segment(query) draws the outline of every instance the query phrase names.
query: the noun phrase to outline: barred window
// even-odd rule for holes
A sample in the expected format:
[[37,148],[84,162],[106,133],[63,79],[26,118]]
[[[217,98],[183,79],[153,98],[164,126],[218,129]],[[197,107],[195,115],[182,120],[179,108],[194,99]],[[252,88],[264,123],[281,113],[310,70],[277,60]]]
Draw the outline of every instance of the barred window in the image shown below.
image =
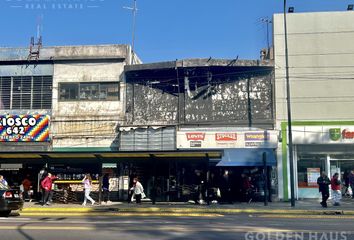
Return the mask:
[[52,105],[52,84],[53,80],[52,76],[18,76],[8,77],[0,77],[0,97],[1,101],[0,105],[0,109],[8,110],[17,109],[17,110],[24,109],[51,109]]
[[119,101],[119,82],[98,82],[100,83],[94,82],[96,83],[59,83],[59,100],[62,101],[115,101]]

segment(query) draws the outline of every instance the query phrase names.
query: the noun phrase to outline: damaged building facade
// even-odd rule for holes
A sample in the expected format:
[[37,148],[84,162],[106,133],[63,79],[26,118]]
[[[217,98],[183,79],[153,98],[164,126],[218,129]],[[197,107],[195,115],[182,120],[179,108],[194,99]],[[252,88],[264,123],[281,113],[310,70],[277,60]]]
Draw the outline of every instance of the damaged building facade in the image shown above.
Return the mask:
[[[195,201],[202,199],[228,201],[246,200],[247,194],[242,183],[252,182],[260,199],[264,194],[264,169],[268,176],[270,192],[276,195],[276,176],[274,151],[277,145],[277,133],[274,129],[274,70],[271,62],[263,61],[228,60],[208,59],[187,59],[176,61],[125,66],[126,94],[126,125],[119,128],[119,150],[124,151],[155,151],[182,150],[193,151],[218,149],[223,152],[222,160],[206,155],[189,159],[182,159],[177,155],[159,163],[158,168],[153,171],[154,181],[157,181],[157,197],[164,200],[182,200],[191,199]],[[132,166],[132,174],[142,177],[152,175],[144,172],[147,163],[154,167],[155,162],[152,158],[150,162],[138,163]],[[195,186],[191,190],[188,186]]]
[[[55,185],[55,198],[59,201],[81,201],[82,195],[81,179],[84,173],[90,173],[94,179],[93,197],[99,199],[99,175],[110,174],[111,200],[130,200],[129,189],[133,177],[139,177],[149,198],[155,201],[192,201],[209,200],[228,201],[245,200],[244,183],[251,179],[260,198],[267,192],[275,193],[276,177],[274,151],[278,137],[274,129],[274,70],[272,61],[256,61],[205,59],[190,59],[158,63],[142,64],[128,45],[97,45],[93,46],[64,46],[40,48],[34,60],[26,48],[0,48],[1,120],[0,173],[6,177],[13,186],[19,186],[25,175],[30,174],[36,192],[40,189],[39,185],[41,170],[46,169],[59,177]],[[269,187],[269,191],[265,191],[265,181]]]
[[[116,151],[116,127],[124,123],[124,112],[125,87],[123,79],[124,65],[141,62],[134,53],[134,61],[130,45],[61,46],[53,47],[32,46],[31,48],[0,48],[0,81],[1,107],[0,111],[1,123],[0,129],[1,135],[0,142],[1,162],[0,171],[8,180],[11,185],[19,186],[24,177],[29,174],[35,191],[39,191],[40,170],[44,169],[53,173],[60,178],[57,182],[57,198],[63,199],[62,193],[70,189],[78,189],[82,191],[80,180],[85,173],[91,173],[95,181],[94,191],[98,190],[98,176],[104,172],[110,173],[112,177],[112,190],[118,191],[118,179],[112,165],[102,169],[102,164],[107,158],[112,160],[111,156],[102,156],[97,153]],[[76,194],[68,198],[78,200]]]

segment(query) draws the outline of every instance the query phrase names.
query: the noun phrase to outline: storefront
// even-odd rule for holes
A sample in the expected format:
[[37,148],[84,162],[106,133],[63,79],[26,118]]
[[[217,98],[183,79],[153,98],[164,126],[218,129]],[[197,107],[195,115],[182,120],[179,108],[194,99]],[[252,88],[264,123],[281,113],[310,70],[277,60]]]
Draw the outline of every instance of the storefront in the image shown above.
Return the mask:
[[[325,122],[323,123],[307,123],[295,122],[293,129],[294,159],[296,188],[296,196],[298,199],[309,198],[319,198],[320,194],[318,190],[317,179],[324,170],[330,178],[335,172],[339,173],[343,184],[344,183],[350,171],[354,169],[354,125],[343,123],[343,126],[338,123]],[[283,156],[286,156],[286,148],[283,148]],[[285,166],[284,170],[288,171],[288,166],[282,162]],[[284,186],[286,193],[287,187]]]
[[[211,184],[215,184],[221,191],[221,195],[227,195],[226,199],[222,197],[222,201],[232,202],[245,200],[243,195],[244,189],[244,182],[250,180],[253,186],[257,196],[257,200],[261,200],[264,195],[265,182],[267,181],[268,190],[273,196],[277,195],[276,188],[277,190],[276,161],[274,152],[277,145],[278,137],[276,131],[244,128],[233,128],[224,127],[220,128],[182,128],[177,133],[177,148],[182,149],[222,149],[224,153],[222,159],[215,161],[211,160],[209,164],[210,172],[214,179]],[[229,191],[223,194],[223,191]]]

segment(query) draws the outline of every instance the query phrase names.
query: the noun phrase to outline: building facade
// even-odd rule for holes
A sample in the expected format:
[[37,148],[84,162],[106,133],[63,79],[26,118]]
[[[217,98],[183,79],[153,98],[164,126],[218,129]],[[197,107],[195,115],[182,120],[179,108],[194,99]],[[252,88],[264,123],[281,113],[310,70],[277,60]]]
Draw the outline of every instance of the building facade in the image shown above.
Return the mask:
[[280,198],[286,200],[290,199],[289,154],[294,156],[296,190],[296,198],[315,198],[319,197],[316,181],[321,171],[326,171],[329,176],[338,171],[344,179],[348,171],[354,169],[353,133],[354,113],[348,109],[354,109],[354,95],[352,90],[354,86],[352,69],[354,65],[354,47],[351,43],[354,36],[354,28],[351,23],[354,19],[354,11],[341,12],[289,13],[287,17],[290,85],[291,93],[291,106],[293,126],[293,133],[294,153],[289,153],[287,147],[287,118],[285,72],[284,27],[283,14],[274,14],[274,33],[276,104],[276,127],[279,131],[282,140],[279,144],[277,156],[278,160],[279,192]]
[[[278,136],[274,129],[274,74],[272,62],[263,61],[230,60],[212,59],[187,59],[176,61],[126,66],[125,71],[127,88],[126,127],[120,127],[120,150],[128,149],[153,150],[159,149],[182,150],[191,151],[220,149],[224,156],[220,159],[213,159],[210,155],[203,158],[195,158],[187,162],[180,159],[173,159],[160,168],[160,174],[166,184],[163,188],[165,192],[175,191],[178,199],[185,199],[191,190],[185,190],[187,184],[201,187],[209,185],[209,193],[218,188],[221,189],[221,201],[230,201],[243,200],[242,182],[246,180],[246,176],[252,177],[259,194],[264,194],[264,164],[273,182],[268,184],[275,189],[276,181],[276,172],[273,167],[276,163],[274,152],[277,145]],[[266,153],[266,163],[262,159],[262,153]]]
[[[101,152],[109,152],[117,150],[116,137],[117,126],[124,123],[125,101],[124,66],[131,63],[132,53],[129,45],[98,45],[94,46],[69,46],[47,47],[39,49],[37,59],[32,59],[28,48],[0,48],[1,112],[1,137],[0,152],[2,153],[0,171],[8,178],[10,183],[18,186],[27,174],[31,175],[34,189],[39,190],[40,170],[44,168],[59,176],[64,181],[79,180],[85,172],[89,172],[96,178],[102,171],[103,157],[92,153]],[[117,178],[114,170],[110,169],[113,179]],[[140,63],[139,57],[134,56],[134,63]],[[59,185],[62,190],[69,186]],[[118,179],[111,185],[117,185]],[[69,187],[76,188],[74,183]],[[82,152],[91,153],[86,155]]]

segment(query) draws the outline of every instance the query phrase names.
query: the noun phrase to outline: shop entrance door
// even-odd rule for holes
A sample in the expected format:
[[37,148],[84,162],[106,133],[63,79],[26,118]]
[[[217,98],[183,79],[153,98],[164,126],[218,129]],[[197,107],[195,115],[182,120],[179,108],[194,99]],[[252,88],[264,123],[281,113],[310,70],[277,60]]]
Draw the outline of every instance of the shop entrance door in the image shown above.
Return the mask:
[[354,159],[339,159],[341,160],[335,159],[331,159],[330,164],[330,170],[331,178],[336,172],[340,174],[340,178],[342,182],[342,183],[344,186],[347,180],[348,182],[348,179],[347,179],[350,172],[350,171],[354,170]]

